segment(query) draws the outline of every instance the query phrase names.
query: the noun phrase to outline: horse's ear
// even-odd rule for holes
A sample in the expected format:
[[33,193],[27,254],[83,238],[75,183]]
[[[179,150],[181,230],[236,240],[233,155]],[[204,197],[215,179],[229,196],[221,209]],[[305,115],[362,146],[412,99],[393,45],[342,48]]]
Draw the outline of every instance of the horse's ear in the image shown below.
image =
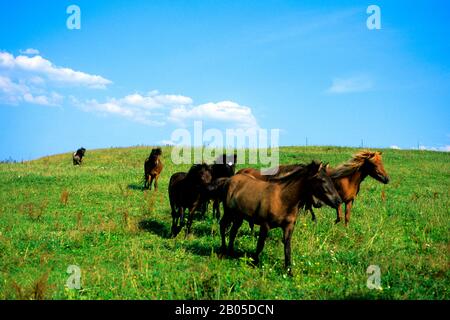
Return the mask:
[[381,151],[379,151],[378,154],[381,155],[384,153]]
[[322,163],[317,161],[313,160],[309,166],[311,176],[313,176],[317,174],[319,172],[323,165]]

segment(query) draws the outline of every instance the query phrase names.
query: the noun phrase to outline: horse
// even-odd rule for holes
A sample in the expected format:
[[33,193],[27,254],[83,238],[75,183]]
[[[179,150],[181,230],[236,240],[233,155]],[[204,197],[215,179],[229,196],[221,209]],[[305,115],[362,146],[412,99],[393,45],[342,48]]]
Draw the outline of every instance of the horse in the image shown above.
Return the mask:
[[184,225],[184,213],[187,208],[189,212],[187,225],[186,236],[190,233],[194,214],[197,209],[201,209],[201,206],[205,197],[206,188],[212,179],[211,168],[208,164],[194,164],[187,173],[183,172],[178,172],[172,175],[169,182],[169,188],[168,190],[171,209],[172,221],[172,226],[171,233],[174,238],[179,233]]
[[83,148],[79,148],[77,151],[73,153],[73,165],[81,165],[82,163],[82,158],[84,157],[86,150],[86,149],[82,147]]
[[[235,173],[235,167],[237,160],[237,154],[234,154],[232,159],[228,156],[224,154],[220,157],[218,157],[213,165],[211,165],[212,173],[212,181],[214,182],[221,178],[227,178],[233,176]],[[215,197],[211,197],[207,200],[212,199],[213,201],[213,217],[214,215],[218,221],[220,218],[220,199]],[[207,204],[207,202],[204,203]]]
[[[340,165],[334,168],[327,168],[327,173],[332,179],[336,189],[345,204],[345,226],[348,226],[349,221],[354,200],[359,192],[361,184],[367,176],[369,176],[384,184],[389,184],[390,178],[385,169],[382,160],[382,152],[373,152],[366,150],[357,153],[347,162]],[[335,223],[339,223],[342,219],[342,209],[340,204],[336,210],[336,218]]]
[[154,187],[156,191],[158,187],[158,179],[160,174],[163,169],[163,164],[161,160],[162,152],[161,148],[153,148],[149,156],[145,161],[144,166],[144,177],[145,181],[144,185],[144,189],[150,189],[151,191],[153,180],[154,182]]
[[224,204],[224,214],[220,222],[220,230],[222,243],[220,249],[224,254],[226,250],[225,232],[228,226],[232,224],[229,237],[228,254],[232,256],[234,242],[237,232],[244,220],[260,225],[260,229],[254,261],[258,264],[259,256],[263,249],[266,238],[270,229],[279,227],[283,229],[283,238],[285,258],[285,267],[291,275],[291,239],[299,208],[304,206],[311,194],[333,208],[337,208],[342,201],[324,167],[322,163],[314,161],[307,165],[299,165],[296,169],[284,176],[271,178],[265,182],[247,174],[238,174],[228,179],[221,185],[226,194]]
[[[247,174],[252,176],[258,179],[263,181],[267,181],[275,177],[280,177],[289,173],[297,169],[300,166],[297,164],[291,164],[289,165],[285,165],[279,166],[276,173],[270,175],[266,175],[262,174],[260,169],[249,168],[245,168],[238,171],[237,174]],[[312,221],[316,222],[316,217],[314,213],[313,208],[319,208],[322,206],[322,202],[318,199],[311,194],[311,197],[305,201],[305,211],[311,211]],[[253,231],[253,226],[250,222],[250,227]],[[328,167],[328,163],[325,166],[326,170]]]

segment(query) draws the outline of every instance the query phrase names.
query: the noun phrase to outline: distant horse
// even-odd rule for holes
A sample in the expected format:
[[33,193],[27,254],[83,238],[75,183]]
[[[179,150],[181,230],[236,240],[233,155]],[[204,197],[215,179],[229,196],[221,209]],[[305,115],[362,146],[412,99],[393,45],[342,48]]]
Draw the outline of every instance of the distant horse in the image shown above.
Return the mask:
[[[213,182],[221,178],[227,178],[233,176],[235,173],[235,167],[237,160],[237,154],[233,154],[232,158],[224,154],[224,155],[220,156],[211,167],[212,171],[212,180]],[[213,215],[216,219],[220,219],[220,199],[212,197],[213,203]],[[204,203],[207,204],[207,202]]]
[[161,172],[163,168],[163,164],[161,160],[162,152],[161,148],[153,148],[149,156],[145,161],[144,166],[144,177],[145,181],[144,185],[144,189],[150,189],[151,191],[153,180],[155,189],[156,191],[158,187],[158,179]]
[[176,236],[184,225],[184,213],[187,208],[189,212],[187,227],[186,236],[190,233],[194,214],[197,209],[201,209],[202,202],[205,198],[206,188],[211,181],[212,177],[210,165],[205,164],[194,164],[187,173],[183,172],[179,172],[172,175],[169,182],[169,188],[168,190],[171,209],[172,221],[172,236]]
[[86,150],[86,149],[82,147],[83,148],[78,149],[77,151],[73,153],[73,165],[80,165],[82,164],[82,160],[85,154]]
[[233,255],[233,248],[235,237],[244,219],[260,225],[259,237],[254,260],[258,264],[260,252],[262,252],[267,235],[270,229],[279,227],[283,229],[283,238],[285,257],[285,266],[290,274],[291,258],[291,241],[293,230],[299,209],[311,194],[333,208],[337,208],[342,201],[324,167],[322,163],[314,162],[307,165],[302,165],[285,176],[271,178],[267,181],[259,180],[247,174],[238,174],[226,180],[222,187],[226,193],[224,204],[224,214],[220,222],[220,229],[222,241],[221,251],[226,252],[225,232],[228,226],[232,224],[229,238],[228,253]]
[[[382,152],[361,151],[353,156],[351,160],[334,168],[327,168],[327,173],[333,181],[335,186],[345,205],[345,225],[347,226],[350,220],[351,210],[354,201],[360,189],[360,185],[367,176],[370,176],[375,179],[384,184],[388,183],[390,179],[384,168],[382,160]],[[340,204],[336,210],[337,216],[335,223],[342,221],[342,210]]]

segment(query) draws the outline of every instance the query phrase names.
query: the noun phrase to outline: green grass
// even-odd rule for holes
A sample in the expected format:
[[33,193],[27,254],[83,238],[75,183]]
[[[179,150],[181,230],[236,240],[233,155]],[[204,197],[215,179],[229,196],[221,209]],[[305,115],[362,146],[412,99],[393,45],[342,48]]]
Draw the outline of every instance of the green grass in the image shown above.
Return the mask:
[[[390,185],[383,185],[370,178],[365,180],[354,206],[349,227],[334,224],[335,214],[333,208],[316,209],[318,221],[315,226],[308,214],[300,213],[293,236],[293,277],[286,277],[283,268],[284,258],[280,229],[271,231],[261,258],[262,266],[252,267],[245,256],[255,251],[256,239],[245,222],[240,230],[235,245],[242,258],[219,259],[216,253],[220,245],[219,227],[209,211],[205,220],[194,220],[192,237],[184,240],[184,231],[175,239],[168,238],[171,221],[167,190],[170,174],[185,169],[189,166],[174,166],[170,160],[170,149],[164,148],[164,164],[159,191],[142,191],[143,162],[149,152],[149,147],[88,150],[83,167],[73,167],[70,154],[57,155],[19,164],[0,164],[0,299],[11,299],[284,299],[449,299],[449,196],[450,154],[437,152],[384,150],[385,167],[391,177]],[[349,159],[356,149],[329,147],[286,147],[280,149],[280,163],[294,163],[320,159],[336,165]],[[82,290],[66,289],[67,267],[74,264],[82,269]],[[371,264],[380,265],[382,290],[369,290],[366,285],[367,278],[366,269]]]

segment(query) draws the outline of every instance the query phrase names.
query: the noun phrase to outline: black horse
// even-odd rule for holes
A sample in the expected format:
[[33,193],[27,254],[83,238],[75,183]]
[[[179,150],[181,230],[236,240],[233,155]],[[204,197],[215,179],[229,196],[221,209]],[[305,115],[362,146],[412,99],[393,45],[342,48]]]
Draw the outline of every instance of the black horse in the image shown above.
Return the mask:
[[82,147],[83,148],[78,149],[77,151],[73,153],[73,165],[81,165],[82,163],[82,158],[84,157],[86,150],[86,149]]
[[[237,154],[230,156],[223,154],[222,156],[218,157],[213,165],[211,166],[212,170],[212,180],[213,184],[218,183],[218,179],[223,178],[227,178],[232,177],[235,173],[235,168],[237,160]],[[213,217],[214,215],[218,221],[220,218],[220,206],[221,200],[218,196],[217,198],[213,193],[209,193],[208,200],[213,200]],[[205,212],[207,209],[207,201],[205,207]]]
[[206,188],[210,183],[212,179],[212,175],[211,166],[204,164],[194,164],[187,173],[183,172],[179,172],[172,175],[169,182],[169,188],[168,190],[171,209],[172,221],[172,236],[176,236],[181,230],[184,225],[184,214],[186,209],[188,209],[189,213],[187,225],[186,236],[190,233],[194,214],[196,210],[201,208],[203,202],[206,196]]

